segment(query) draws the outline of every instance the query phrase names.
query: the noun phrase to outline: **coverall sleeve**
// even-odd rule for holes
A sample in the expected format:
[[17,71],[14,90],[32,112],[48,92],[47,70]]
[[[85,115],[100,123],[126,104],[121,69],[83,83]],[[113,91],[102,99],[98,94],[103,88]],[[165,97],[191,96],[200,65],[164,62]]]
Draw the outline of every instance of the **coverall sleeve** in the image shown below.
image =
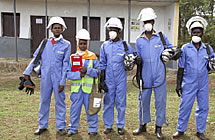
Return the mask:
[[60,83],[60,85],[61,85],[65,86],[66,84],[66,74],[70,59],[71,48],[71,44],[69,43],[66,50],[65,51],[65,55],[63,61],[62,76]]
[[128,42],[127,44],[128,48],[128,52],[129,54],[133,54],[135,51]]
[[163,34],[164,38],[166,42],[168,50],[169,48],[173,48],[173,46],[169,41],[167,37]]
[[[42,41],[41,42],[39,46],[36,50],[33,55],[33,59],[31,61],[28,66],[23,73],[25,75],[29,75],[30,76],[33,69],[34,64],[33,63],[36,58],[37,54],[38,54],[42,44],[44,40]],[[36,65],[40,64],[39,63],[40,58],[41,59],[40,57]]]
[[99,61],[96,59],[94,60],[93,61],[93,68],[91,68],[87,67],[87,72],[85,73],[91,77],[98,77],[98,70],[97,69],[99,65]]
[[70,80],[76,80],[81,79],[80,75],[80,71],[72,72],[72,70],[71,59],[67,68],[66,77],[66,78]]
[[185,48],[183,47],[182,46],[181,51],[182,51],[181,56],[179,59],[178,66],[180,68],[184,68],[186,59]]
[[106,69],[107,63],[106,57],[105,54],[106,56],[104,48],[104,44],[102,44],[100,51],[100,57],[99,70],[101,70]]
[[136,41],[135,47],[136,45],[136,51],[138,56],[141,56],[141,50],[139,46],[139,37]]

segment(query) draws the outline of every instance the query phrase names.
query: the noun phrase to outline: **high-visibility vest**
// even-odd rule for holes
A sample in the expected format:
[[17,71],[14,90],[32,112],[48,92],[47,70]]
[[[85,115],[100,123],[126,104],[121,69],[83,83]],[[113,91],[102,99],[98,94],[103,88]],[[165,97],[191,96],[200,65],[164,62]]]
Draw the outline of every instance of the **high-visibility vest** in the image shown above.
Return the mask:
[[[93,77],[91,77],[87,75],[86,74],[83,78],[82,76],[82,79],[74,80],[72,80],[71,88],[71,92],[78,92],[80,88],[81,87],[82,87],[82,91],[86,93],[89,93],[90,94],[92,90],[93,82]],[[93,60],[89,60],[88,68],[89,66],[89,68],[93,68]]]

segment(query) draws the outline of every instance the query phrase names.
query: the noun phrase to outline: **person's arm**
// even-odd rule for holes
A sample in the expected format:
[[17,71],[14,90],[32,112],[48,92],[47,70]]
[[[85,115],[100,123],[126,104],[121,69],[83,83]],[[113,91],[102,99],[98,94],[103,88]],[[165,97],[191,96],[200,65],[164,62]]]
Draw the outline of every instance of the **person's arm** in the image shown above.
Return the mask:
[[87,67],[87,71],[86,74],[90,76],[91,77],[98,77],[98,70],[97,69],[99,65],[99,61],[96,59],[94,59],[93,62],[93,68],[91,68]]
[[[25,78],[28,78],[30,76],[33,69],[34,64],[33,63],[36,58],[36,57],[38,54],[40,49],[43,42],[44,41],[42,41],[39,46],[36,50],[33,55],[33,59],[31,61],[28,66],[23,73],[23,76],[24,74]],[[41,59],[40,57],[38,61]]]
[[107,57],[105,53],[105,48],[103,47],[105,47],[104,43],[103,43],[100,50],[100,57],[99,70],[101,70],[106,69],[107,63],[106,57]]
[[167,45],[167,49],[172,48],[173,48],[173,46],[169,41],[167,37],[163,34],[164,39]]
[[62,76],[60,82],[61,87],[62,86],[65,86],[66,85],[66,81],[67,69],[69,64],[70,58],[71,48],[71,44],[69,44],[71,43],[67,44],[67,48],[65,50],[64,55],[65,53],[63,61]]

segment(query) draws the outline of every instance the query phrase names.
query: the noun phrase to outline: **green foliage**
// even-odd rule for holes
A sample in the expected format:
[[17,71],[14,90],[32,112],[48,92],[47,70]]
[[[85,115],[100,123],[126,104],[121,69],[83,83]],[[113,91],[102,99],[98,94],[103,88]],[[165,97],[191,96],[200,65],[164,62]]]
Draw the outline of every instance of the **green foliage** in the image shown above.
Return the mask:
[[192,17],[197,15],[202,17],[206,19],[208,23],[208,26],[206,31],[203,37],[203,42],[208,43],[215,49],[215,20],[214,20],[215,18],[213,14],[215,1],[213,0],[180,0],[179,2],[180,4],[179,9],[180,7],[179,19],[180,17],[179,24],[179,44],[177,45],[181,46],[186,43],[190,41],[191,39],[190,35],[188,33],[186,26],[186,22]]

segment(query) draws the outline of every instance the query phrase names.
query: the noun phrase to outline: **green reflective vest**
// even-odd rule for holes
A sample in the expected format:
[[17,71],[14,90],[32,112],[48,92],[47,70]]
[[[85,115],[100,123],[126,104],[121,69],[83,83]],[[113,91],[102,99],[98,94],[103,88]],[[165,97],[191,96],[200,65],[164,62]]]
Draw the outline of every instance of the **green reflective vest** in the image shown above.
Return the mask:
[[[74,80],[72,80],[71,88],[71,92],[78,92],[81,86],[82,86],[82,88],[83,92],[87,93],[91,93],[93,85],[93,77],[91,77],[87,75],[85,75],[82,79]],[[88,68],[89,66],[89,68],[93,68],[93,60],[89,60]],[[97,84],[97,79],[96,82]]]

